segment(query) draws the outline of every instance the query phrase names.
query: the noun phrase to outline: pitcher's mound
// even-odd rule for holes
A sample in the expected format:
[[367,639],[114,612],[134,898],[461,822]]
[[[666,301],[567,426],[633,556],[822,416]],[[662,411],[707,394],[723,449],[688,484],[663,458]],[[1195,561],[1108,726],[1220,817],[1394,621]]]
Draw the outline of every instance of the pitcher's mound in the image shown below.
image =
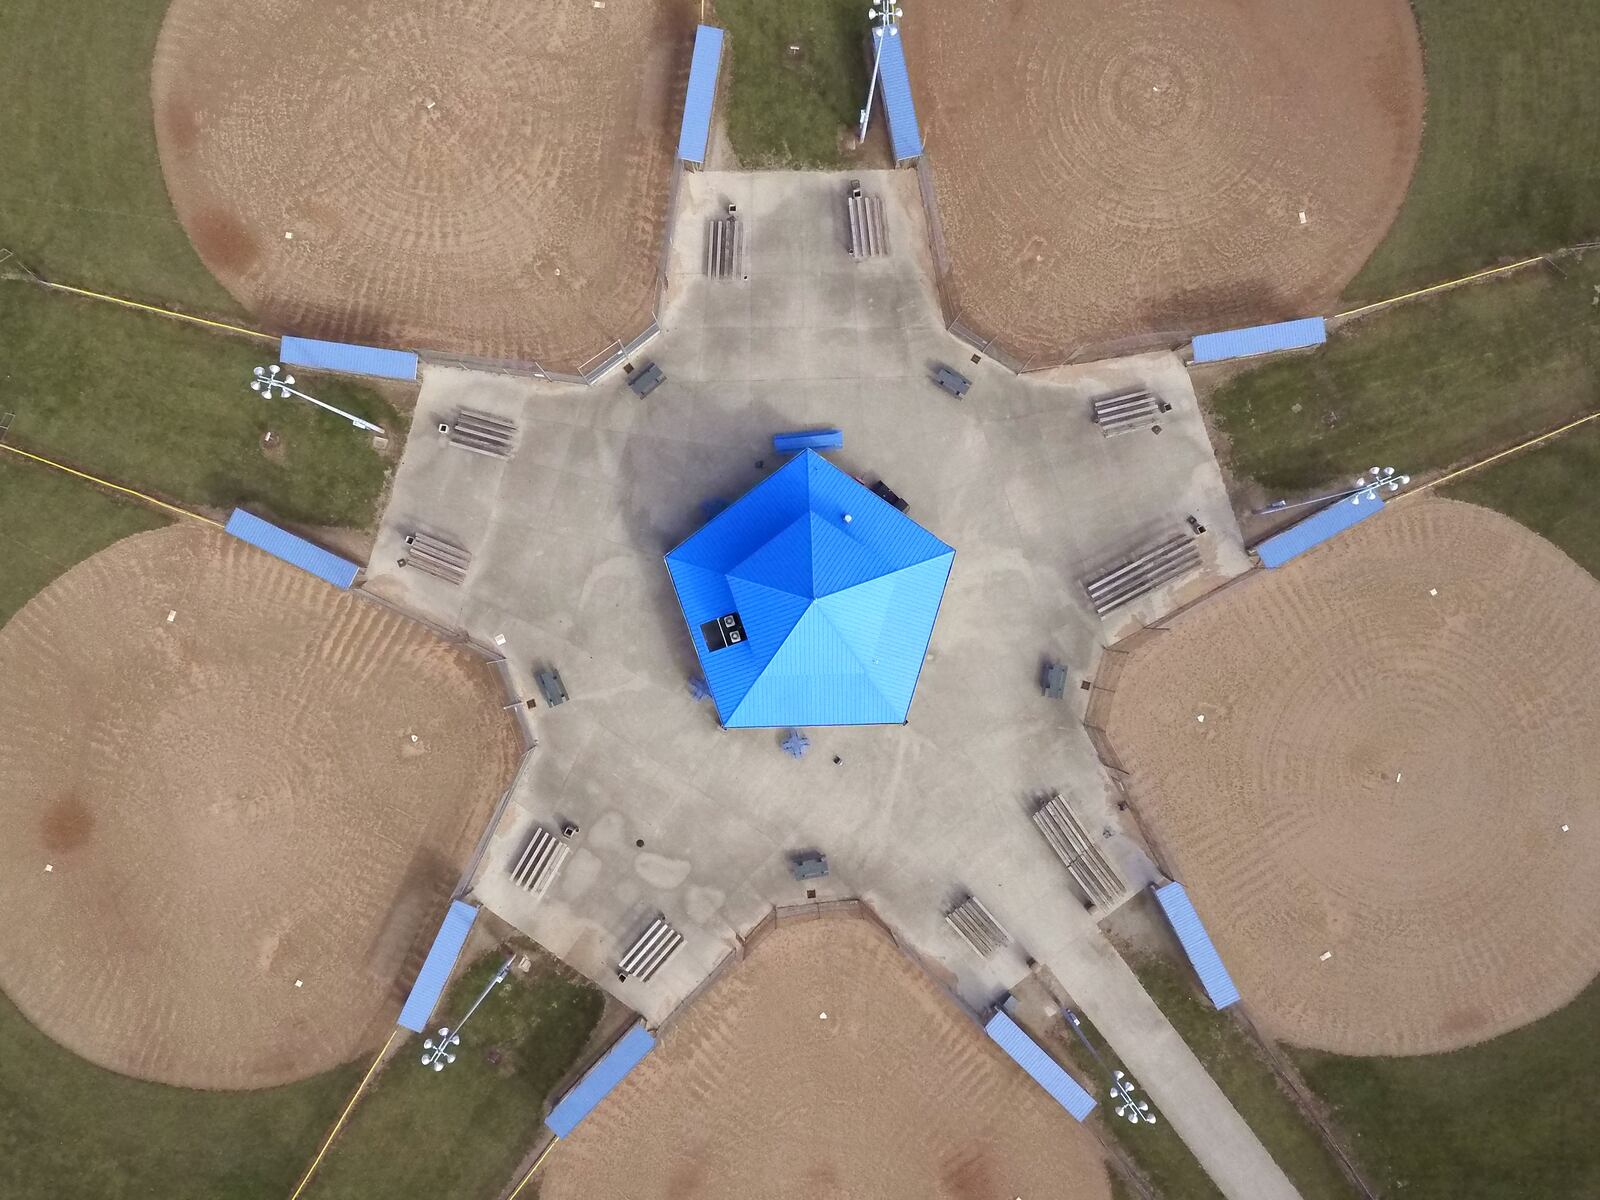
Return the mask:
[[176,526],[126,539],[63,574],[0,630],[0,922],[0,986],[44,1033],[92,1061],[127,1074],[195,1088],[253,1088],[289,1082],[344,1061],[371,1047],[394,1016],[459,873],[516,760],[519,745],[488,667],[409,621],[322,583],[223,535]]
[[1109,732],[1133,777],[1135,796],[1178,877],[1187,884],[1251,1010],[1275,1035],[1301,1045],[1349,1054],[1416,1054],[1453,1049],[1516,1028],[1567,1003],[1600,969],[1600,584],[1548,542],[1495,512],[1455,501],[1407,500],[1293,564],[1253,576],[1142,645],[1117,683]]

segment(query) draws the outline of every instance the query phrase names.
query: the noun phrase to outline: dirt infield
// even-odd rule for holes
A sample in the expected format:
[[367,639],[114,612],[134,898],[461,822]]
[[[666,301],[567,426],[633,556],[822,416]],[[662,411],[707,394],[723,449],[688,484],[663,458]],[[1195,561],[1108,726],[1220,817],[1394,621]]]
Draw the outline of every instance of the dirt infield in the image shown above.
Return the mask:
[[1423,58],[1407,0],[1238,0],[1198,5],[1177,0],[1011,0],[991,5],[949,3],[920,8],[904,28],[953,273],[945,291],[968,325],[1020,353],[1052,361],[1068,351],[1154,333],[1196,331],[1325,311],[1372,252],[1398,212],[1419,150],[1423,108]]
[[1600,585],[1553,546],[1498,513],[1457,502],[1414,498],[1297,562],[1259,576],[1203,605],[1136,651],[1117,685],[1110,730],[1143,812],[1193,895],[1254,1016],[1274,1034],[1297,1044],[1353,1054],[1414,1054],[1452,1049],[1516,1028],[1566,1003],[1600,971],[1600,689]]
[[541,1200],[588,1200],[600,1196],[655,1200],[805,1196],[808,1200],[1050,1197],[1062,1200],[1102,1200],[1110,1195],[1106,1171],[1092,1136],[1057,1107],[871,925],[860,919],[832,918],[779,927],[701,998],[653,1054],[551,1155],[540,1182]]
[[64,573],[0,631],[0,913],[0,986],[42,1031],[87,1059],[128,1074],[186,1086],[241,1089],[289,1082],[346,1060],[381,1040],[520,747],[487,667],[405,619],[341,592],[218,533],[179,526],[128,538]]
[[649,325],[694,14],[681,0],[616,0],[604,7],[550,0],[455,0],[329,4],[303,0],[173,0],[153,63],[153,101],[163,170],[179,216],[204,261],[234,296],[275,330],[522,360],[568,370]]

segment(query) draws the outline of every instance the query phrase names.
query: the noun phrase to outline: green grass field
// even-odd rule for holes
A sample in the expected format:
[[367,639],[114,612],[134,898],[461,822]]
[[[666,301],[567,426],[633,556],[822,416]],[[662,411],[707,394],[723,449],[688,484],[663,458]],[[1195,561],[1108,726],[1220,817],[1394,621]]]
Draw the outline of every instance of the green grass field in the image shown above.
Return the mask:
[[[856,0],[790,0],[784,4],[762,0],[718,0],[716,19],[729,30],[731,72],[725,109],[729,139],[743,167],[840,167],[848,162],[839,140],[847,128],[853,133],[869,80],[864,45],[868,30],[867,5]],[[788,46],[800,45],[800,55],[789,54]]]
[[5,569],[0,572],[0,628],[37,592],[69,567],[127,535],[163,526],[167,520],[157,511],[134,501],[118,499],[109,493],[51,469],[0,452],[0,553],[4,553]]
[[1600,1139],[1595,1138],[1594,1081],[1600,1074],[1600,983],[1594,983],[1565,1009],[1512,1033],[1454,1053],[1416,1058],[1346,1058],[1299,1050],[1294,1054],[1307,1081],[1332,1106],[1341,1125],[1353,1135],[1354,1155],[1383,1194],[1425,1200],[1575,1200],[1600,1195]]
[[[385,479],[385,466],[366,434],[300,400],[264,400],[246,387],[253,367],[272,361],[273,346],[214,334],[162,319],[9,281],[0,285],[0,406],[17,414],[7,441],[20,447],[182,503],[215,507],[251,503],[286,521],[358,527],[371,525]],[[371,389],[328,377],[307,377],[307,392],[375,421],[399,439],[405,428],[401,417]],[[268,429],[280,440],[270,454],[261,441]]]
[[1596,518],[1593,497],[1596,481],[1600,479],[1600,427],[1590,423],[1539,447],[1491,465],[1445,488],[1444,495],[1477,503],[1503,512],[1556,544],[1586,570],[1600,578],[1600,519]]
[[150,66],[167,0],[125,0],[109,5],[94,0],[9,0],[0,7],[0,79],[5,81],[5,119],[0,122],[0,244],[46,277],[196,311],[237,313],[237,307],[200,262],[171,206],[158,162],[150,98]]
[[1559,268],[1532,267],[1499,280],[1459,289],[1362,318],[1337,332],[1322,351],[1263,364],[1214,388],[1206,399],[1226,442],[1225,459],[1233,473],[1255,479],[1274,492],[1314,488],[1355,475],[1377,462],[1417,474],[1478,458],[1600,405],[1600,254],[1595,251],[1583,261],[1564,259]]
[[1425,46],[1428,98],[1423,145],[1412,186],[1392,231],[1347,292],[1356,301],[1374,300],[1468,273],[1485,266],[1600,237],[1600,90],[1594,78],[1600,59],[1600,7],[1591,0],[1545,0],[1511,5],[1499,0],[1412,0]]
[[[604,1008],[604,996],[593,986],[544,967],[526,982],[514,974],[490,996],[465,1027],[456,1062],[436,1074],[420,1066],[420,1039],[413,1038],[384,1070],[360,1104],[307,1192],[307,1200],[366,1200],[386,1196],[414,1196],[440,1200],[494,1200],[539,1137],[545,1099],[581,1054]],[[442,1025],[463,1013],[504,959],[496,952],[476,962],[449,991],[435,1016]]]
[[1196,992],[1185,970],[1164,959],[1145,957],[1131,962],[1143,985],[1305,1200],[1351,1200],[1357,1193],[1319,1135],[1281,1085],[1277,1076],[1256,1045],[1231,1018],[1212,1009]]
[[38,1032],[4,997],[0,996],[0,1157],[0,1194],[11,1200],[61,1200],[66,1197],[115,1200],[284,1200],[366,1066],[353,1063],[290,1086],[253,1092],[215,1093],[175,1088],[130,1079],[95,1067],[60,1047]]

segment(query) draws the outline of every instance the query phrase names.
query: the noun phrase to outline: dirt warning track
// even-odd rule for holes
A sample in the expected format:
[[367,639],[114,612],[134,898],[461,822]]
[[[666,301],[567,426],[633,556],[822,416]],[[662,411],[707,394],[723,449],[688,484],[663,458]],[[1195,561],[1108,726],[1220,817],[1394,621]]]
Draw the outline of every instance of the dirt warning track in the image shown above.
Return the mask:
[[1516,1028],[1565,1004],[1600,970],[1600,698],[1600,584],[1549,543],[1504,516],[1459,502],[1412,498],[1304,558],[1224,592],[1139,648],[1118,681],[1110,728],[1145,818],[1190,890],[1254,1016],[1275,1035],[1301,1045],[1352,1054],[1416,1054],[1450,1050]]
[[179,216],[206,265],[241,303],[278,331],[522,360],[571,371],[617,338],[631,338],[649,324],[693,21],[691,8],[671,0],[622,0],[603,7],[549,0],[454,0],[329,4],[303,0],[174,0],[160,35],[153,70],[153,101],[163,170]]
[[64,573],[0,630],[0,821],[0,988],[48,1035],[91,1061],[127,1074],[195,1088],[252,1088],[292,1081],[344,1061],[380,1042],[520,748],[488,667],[409,621],[328,586],[222,534],[176,526],[126,539]]
[[921,112],[951,266],[946,295],[970,326],[1023,355],[1052,361],[1069,351],[1163,333],[1200,331],[1325,311],[1386,233],[1405,196],[1420,145],[1424,94],[1420,42],[1407,0],[1233,0],[1204,4],[1167,0],[1008,0],[987,4],[943,3],[921,6],[904,27],[913,85]]

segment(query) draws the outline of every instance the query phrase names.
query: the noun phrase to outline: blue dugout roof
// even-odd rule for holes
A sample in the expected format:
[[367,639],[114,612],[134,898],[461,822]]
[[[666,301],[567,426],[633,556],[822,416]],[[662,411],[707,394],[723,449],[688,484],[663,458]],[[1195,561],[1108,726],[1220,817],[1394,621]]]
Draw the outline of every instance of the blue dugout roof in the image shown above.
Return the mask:
[[916,158],[922,153],[923,145],[913,99],[904,49],[903,35],[898,34],[884,38],[882,27],[875,27],[873,33],[874,40],[881,45],[881,56],[879,60],[880,86],[883,104],[887,116],[893,156],[897,162]]
[[349,588],[360,569],[359,565],[335,555],[304,539],[240,509],[234,509],[226,524],[224,531],[288,563],[340,588]]
[[545,1124],[559,1137],[567,1137],[599,1104],[655,1047],[656,1040],[640,1021],[618,1040],[600,1061],[594,1065],[572,1089],[567,1092],[545,1120]]
[[1078,1121],[1084,1121],[1096,1104],[1095,1099],[1036,1043],[1003,1011],[996,1011],[985,1027],[985,1031],[1045,1092]]
[[1347,499],[1337,502],[1285,530],[1266,539],[1254,548],[1264,567],[1277,568],[1374,515],[1383,507],[1383,500],[1375,496],[1370,500],[1364,497],[1358,505]]
[[1326,342],[1326,324],[1322,317],[1314,317],[1195,336],[1192,344],[1193,362],[1200,363],[1246,357],[1319,345]]
[[412,352],[384,349],[360,345],[286,336],[280,342],[279,361],[284,364],[316,369],[414,382],[418,376],[419,362],[418,355]]
[[[666,562],[706,680],[724,727],[792,727],[900,723],[906,720],[953,560],[955,551],[811,449],[798,454],[668,554]],[[719,633],[729,615],[737,618],[728,635]]]
[[682,161],[703,165],[705,159],[724,38],[724,30],[703,24],[697,27],[677,155]]
[[1155,888],[1155,896],[1215,1007],[1220,1010],[1239,1001],[1240,994],[1224,965],[1185,889],[1180,883],[1174,881]]
[[478,908],[470,903],[453,901],[444,919],[397,1021],[398,1025],[414,1032],[421,1032],[426,1028],[478,914]]

